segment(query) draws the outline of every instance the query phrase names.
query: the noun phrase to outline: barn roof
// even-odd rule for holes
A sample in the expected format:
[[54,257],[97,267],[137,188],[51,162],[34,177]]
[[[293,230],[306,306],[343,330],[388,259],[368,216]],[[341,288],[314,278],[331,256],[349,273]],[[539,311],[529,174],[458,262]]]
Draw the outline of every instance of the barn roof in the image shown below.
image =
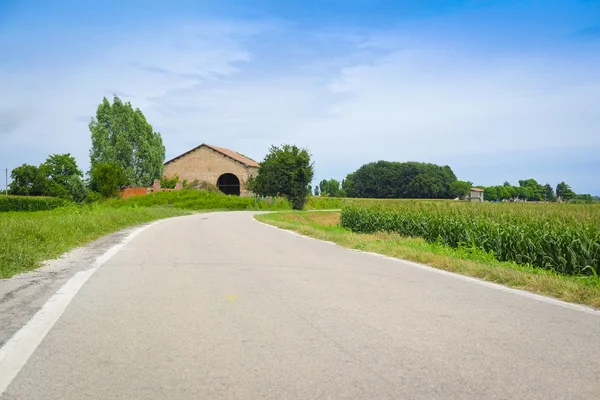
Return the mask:
[[257,167],[261,166],[255,161],[232,150],[206,144],[202,144],[194,148],[193,148],[186,152],[177,156],[172,159],[165,162],[165,165],[170,163],[204,146],[209,148],[222,154],[234,160],[247,166],[253,167]]
[[469,190],[476,192],[484,192],[484,190],[479,188],[472,188]]

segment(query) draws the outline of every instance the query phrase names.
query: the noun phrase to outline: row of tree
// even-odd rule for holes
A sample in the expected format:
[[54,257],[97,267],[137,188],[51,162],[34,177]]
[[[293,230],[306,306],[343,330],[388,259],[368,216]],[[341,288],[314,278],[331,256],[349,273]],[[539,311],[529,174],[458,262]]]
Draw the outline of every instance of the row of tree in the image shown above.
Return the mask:
[[153,180],[161,178],[165,156],[165,150],[160,133],[155,132],[139,109],[134,110],[129,102],[124,103],[115,95],[112,104],[104,98],[89,126],[92,144],[90,152],[90,170],[86,179],[71,154],[54,154],[39,166],[24,164],[14,169],[11,173],[10,193],[15,195],[48,196],[67,198],[77,202],[91,201],[101,197],[111,197],[117,194],[120,187],[128,186],[132,187],[149,186]]
[[[341,183],[335,179],[323,180],[314,188],[314,194],[318,196],[339,197],[393,198],[461,198],[467,196],[473,186],[472,182],[457,180],[449,166],[442,167],[432,164],[410,162],[404,163],[380,161],[375,163],[366,164],[353,173],[349,174]],[[530,201],[596,201],[600,200],[588,194],[576,194],[567,183],[561,182],[556,186],[556,190],[549,184],[541,185],[535,179],[519,180],[519,186],[513,186],[507,181],[502,185],[485,187],[481,186],[475,186],[484,190],[484,200],[489,201],[515,200]]]
[[484,188],[484,200],[493,201],[517,199],[528,201],[544,201],[553,202],[558,200],[565,201],[569,201],[573,199],[577,196],[572,190],[569,185],[564,182],[558,184],[555,191],[550,184],[541,185],[534,179],[529,179],[525,180],[519,180],[519,186],[513,186],[507,181],[503,185],[486,187]]
[[399,162],[380,161],[366,164],[347,176],[341,183],[334,179],[321,181],[315,189],[315,195],[338,197],[387,198],[422,198],[439,199],[460,197],[468,194],[472,184],[471,182],[459,181],[450,167],[427,163],[411,162]]
[[341,183],[333,178],[329,180],[322,180],[314,189],[314,193],[316,196],[335,197],[347,197],[347,193],[344,188],[346,185],[346,181],[343,179]]
[[10,185],[10,193],[15,195],[36,196],[47,196],[67,198],[80,202],[85,200],[88,195],[85,183],[82,178],[83,174],[78,167],[75,159],[69,154],[55,154],[50,156],[39,166],[24,164],[14,169],[11,173],[12,181]]

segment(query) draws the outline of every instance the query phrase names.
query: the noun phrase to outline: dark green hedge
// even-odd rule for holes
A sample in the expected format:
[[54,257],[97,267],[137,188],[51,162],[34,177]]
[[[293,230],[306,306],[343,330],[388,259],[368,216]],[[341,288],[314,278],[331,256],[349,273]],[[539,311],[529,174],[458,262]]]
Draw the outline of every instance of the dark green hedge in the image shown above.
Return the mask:
[[35,196],[12,196],[0,195],[0,212],[17,211],[34,211],[49,210],[69,204],[69,202],[63,199],[51,197]]

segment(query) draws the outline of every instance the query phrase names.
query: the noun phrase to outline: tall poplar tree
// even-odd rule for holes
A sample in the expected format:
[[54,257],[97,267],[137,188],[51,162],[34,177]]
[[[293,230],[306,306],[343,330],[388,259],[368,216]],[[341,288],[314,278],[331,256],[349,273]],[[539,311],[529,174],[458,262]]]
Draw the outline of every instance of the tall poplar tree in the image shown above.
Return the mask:
[[160,133],[154,131],[139,108],[134,110],[129,102],[124,103],[115,94],[112,105],[105,97],[98,107],[95,118],[90,122],[89,127],[91,132],[92,146],[90,153],[91,169],[92,175],[95,168],[101,165],[114,164],[120,168],[124,176],[125,185],[139,187],[151,185],[152,181],[162,177],[165,150]]

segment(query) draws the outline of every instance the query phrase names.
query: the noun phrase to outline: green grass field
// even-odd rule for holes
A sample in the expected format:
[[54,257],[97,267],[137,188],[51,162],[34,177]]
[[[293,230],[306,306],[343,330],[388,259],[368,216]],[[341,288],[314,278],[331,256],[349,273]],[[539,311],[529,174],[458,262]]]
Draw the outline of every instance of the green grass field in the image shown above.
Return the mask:
[[125,207],[121,208],[116,208],[102,204],[85,206],[70,206],[47,211],[23,212],[8,212],[0,213],[0,278],[8,278],[18,273],[38,268],[43,260],[56,258],[65,252],[105,235],[127,227],[149,222],[154,220],[187,214],[187,212],[177,209],[140,207],[136,208]]
[[431,243],[421,238],[408,237],[395,233],[386,232],[364,233],[356,233],[340,226],[340,212],[304,212],[282,212],[258,215],[254,218],[260,221],[312,237],[333,242],[344,247],[387,255],[398,258],[419,262],[437,268],[549,296],[571,302],[589,305],[600,309],[600,278],[592,276],[569,276],[545,269],[509,262],[498,261],[493,254],[470,247],[462,247],[455,248],[436,242]]

